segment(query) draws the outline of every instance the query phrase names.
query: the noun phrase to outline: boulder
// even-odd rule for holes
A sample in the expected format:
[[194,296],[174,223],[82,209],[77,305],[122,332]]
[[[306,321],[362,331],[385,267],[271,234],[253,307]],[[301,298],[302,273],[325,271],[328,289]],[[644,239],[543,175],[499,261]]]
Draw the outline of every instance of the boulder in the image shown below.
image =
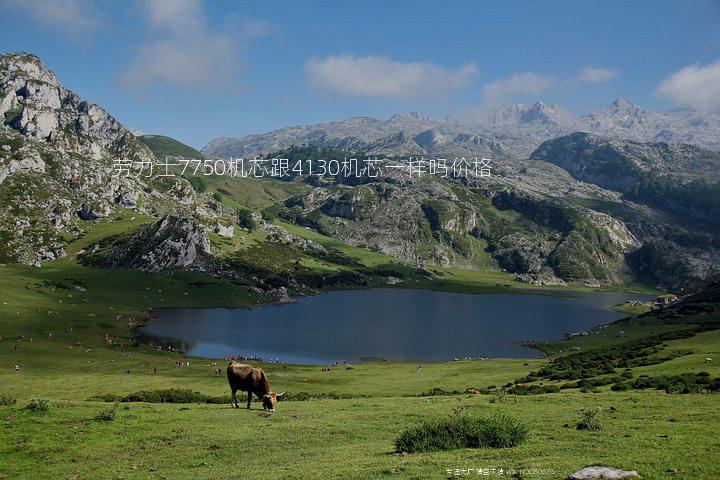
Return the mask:
[[78,212],[79,217],[83,220],[89,221],[93,220],[110,215],[111,211],[110,207],[104,203],[99,203],[95,205],[90,205],[87,203],[83,203],[80,210]]
[[221,224],[218,224],[216,229],[219,236],[224,237],[232,238],[234,235],[234,227],[235,226],[231,225],[226,226]]
[[581,469],[566,478],[569,480],[605,479],[622,479],[641,478],[636,471],[627,471],[610,467],[602,466],[592,466]]
[[127,193],[123,193],[115,199],[116,203],[124,207],[131,208],[137,208],[140,195],[139,192],[129,192]]

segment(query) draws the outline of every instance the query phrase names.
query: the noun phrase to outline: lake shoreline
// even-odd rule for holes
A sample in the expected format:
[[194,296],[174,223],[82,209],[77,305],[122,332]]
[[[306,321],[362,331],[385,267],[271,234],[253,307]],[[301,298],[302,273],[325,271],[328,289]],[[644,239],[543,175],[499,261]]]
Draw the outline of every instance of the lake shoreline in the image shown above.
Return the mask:
[[[524,292],[511,292],[518,297],[509,305],[505,294],[490,294],[480,295],[419,289],[375,288],[324,291],[322,295],[295,297],[292,302],[266,303],[245,307],[162,307],[148,310],[149,320],[136,330],[136,342],[173,345],[177,351],[204,358],[221,358],[226,354],[245,354],[250,357],[281,358],[283,363],[326,364],[345,361],[352,364],[374,358],[394,358],[398,361],[442,363],[459,359],[504,358],[536,358],[545,356],[544,352],[531,344],[557,341],[564,335],[580,330],[591,330],[624,318],[609,308],[620,299],[648,295],[623,292],[581,292],[567,290],[558,295],[528,295]],[[328,352],[317,341],[329,327],[347,343],[348,351],[333,347]],[[368,351],[362,351],[342,335],[351,335],[370,342]],[[383,339],[386,334],[394,335],[406,344],[395,345]],[[492,305],[494,316],[478,316],[488,302]],[[407,342],[426,345],[429,352],[419,353]],[[243,321],[254,322],[249,330],[241,330],[234,326]],[[278,349],[277,341],[295,345],[296,350]],[[239,347],[227,339],[237,337],[239,330],[244,343]],[[190,334],[194,330],[203,330],[200,343]],[[350,307],[353,312],[341,312],[347,305],[342,298],[352,300]],[[463,332],[480,343],[471,343],[458,332]],[[320,356],[308,353],[309,345],[314,345]],[[332,312],[328,312],[327,304],[339,303]],[[173,311],[180,320],[167,320]],[[329,345],[337,343],[338,339],[324,339]],[[220,328],[225,329],[224,336],[213,333]],[[160,321],[170,330],[160,331]],[[377,319],[388,315],[393,318],[383,321]],[[183,333],[173,332],[173,328],[183,328]],[[416,333],[426,328],[431,328],[427,333]],[[418,309],[404,313],[403,308]],[[447,322],[461,322],[461,327]],[[362,329],[374,331],[375,337]],[[307,344],[298,340],[307,337]],[[428,345],[427,338],[436,339]],[[531,334],[524,333],[528,327]]]

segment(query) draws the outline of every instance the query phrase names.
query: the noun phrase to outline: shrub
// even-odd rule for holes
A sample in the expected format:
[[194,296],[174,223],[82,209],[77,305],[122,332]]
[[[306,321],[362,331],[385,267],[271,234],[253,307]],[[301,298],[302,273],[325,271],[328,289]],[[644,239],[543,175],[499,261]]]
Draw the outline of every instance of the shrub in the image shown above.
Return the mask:
[[628,382],[620,382],[612,385],[611,388],[612,391],[625,391],[631,388],[631,384]]
[[13,396],[8,394],[2,393],[4,394],[0,394],[0,406],[8,406],[15,405],[17,401],[17,399]]
[[261,211],[261,215],[262,219],[266,221],[271,223],[277,219],[277,215],[273,212],[266,209]]
[[254,230],[257,226],[256,220],[254,220],[250,211],[246,209],[240,209],[237,213],[238,221],[238,225],[243,228],[250,231]]
[[118,407],[118,403],[115,403],[113,406],[102,409],[95,418],[96,420],[105,421],[111,421],[114,419],[117,407]]
[[458,390],[449,391],[443,389],[439,387],[432,387],[429,391],[421,393],[419,396],[446,396],[459,395],[463,393]]
[[707,372],[701,372],[696,374],[690,373],[686,373],[670,376],[655,376],[657,377],[642,376],[638,377],[632,384],[632,388],[637,389],[663,389],[668,393],[679,393],[683,394],[692,393],[703,393],[720,391],[720,377],[715,379],[711,378]]
[[550,393],[556,393],[560,392],[560,387],[556,385],[549,385],[545,386],[541,385],[528,385],[518,384],[508,389],[508,393],[518,395],[532,395]]
[[[88,401],[119,402],[169,403],[222,404],[229,404],[231,399],[229,395],[221,396],[211,396],[198,392],[187,389],[163,389],[159,390],[145,390],[139,391],[123,396],[111,394],[95,395],[88,398]],[[366,395],[356,394],[344,394],[332,392],[311,394],[306,392],[299,392],[295,393],[287,392],[285,396],[281,397],[281,401],[302,401],[314,399],[341,399],[366,398]],[[244,393],[238,392],[238,402],[243,402],[248,399]]]
[[598,430],[602,428],[602,426],[597,417],[600,411],[600,406],[596,409],[581,409],[579,413],[580,413],[580,419],[576,427],[579,430]]
[[[204,394],[187,389],[166,389],[164,390],[144,390],[132,393],[122,398],[121,402],[168,403],[225,403],[217,397],[211,397]],[[229,403],[229,396],[226,401]]]
[[202,178],[194,176],[189,176],[191,177],[187,177],[187,179],[193,188],[197,193],[201,193],[205,191],[206,189],[206,185]]
[[418,426],[405,430],[398,438],[395,443],[396,450],[410,453],[467,448],[510,448],[520,444],[527,438],[529,431],[525,425],[508,416],[497,416],[486,418],[478,418],[462,415],[458,415],[435,420],[427,421]]
[[29,410],[36,412],[44,412],[49,410],[50,404],[49,399],[45,398],[37,398],[33,397],[29,402],[26,407]]

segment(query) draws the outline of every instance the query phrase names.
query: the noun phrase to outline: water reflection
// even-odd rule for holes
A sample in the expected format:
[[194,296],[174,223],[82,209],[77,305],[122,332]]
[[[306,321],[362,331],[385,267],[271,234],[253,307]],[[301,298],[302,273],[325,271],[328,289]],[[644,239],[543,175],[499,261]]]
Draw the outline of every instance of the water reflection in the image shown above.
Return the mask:
[[158,310],[153,320],[141,330],[147,339],[154,338],[155,343],[169,345],[191,354],[218,358],[235,354],[300,363],[330,363],[336,361],[357,361],[368,358],[389,358],[416,361],[443,361],[467,357],[537,357],[539,352],[516,345],[517,341],[527,339],[540,341],[557,339],[565,333],[583,330],[621,318],[621,314],[608,310],[607,306],[633,299],[644,299],[650,297],[619,292],[592,292],[563,296],[511,294],[476,295],[405,289],[373,289],[360,291],[340,291],[303,299],[293,304],[264,306],[252,310],[216,308]]

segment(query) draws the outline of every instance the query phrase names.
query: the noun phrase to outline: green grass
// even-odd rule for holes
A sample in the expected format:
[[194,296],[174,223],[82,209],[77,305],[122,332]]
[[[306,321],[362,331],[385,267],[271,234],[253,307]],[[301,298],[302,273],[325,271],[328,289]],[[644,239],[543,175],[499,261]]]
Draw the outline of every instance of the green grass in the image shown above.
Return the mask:
[[[37,478],[39,465],[46,478],[67,478],[74,476],[97,479],[196,478],[228,479],[241,477],[250,479],[271,478],[446,478],[448,468],[543,468],[555,472],[546,478],[562,478],[588,464],[601,464],[636,470],[645,478],[716,478],[720,473],[717,458],[720,449],[716,440],[720,430],[720,408],[715,395],[680,395],[644,393],[567,394],[521,397],[501,403],[489,403],[489,397],[386,398],[282,402],[273,416],[257,410],[232,409],[224,405],[122,404],[111,421],[95,420],[104,405],[87,402],[55,402],[46,413],[34,413],[14,407],[0,407],[4,427],[0,431],[0,455],[6,460],[0,469],[9,478]],[[526,442],[512,449],[468,449],[397,456],[391,455],[399,429],[416,426],[428,418],[453,415],[459,408],[469,415],[505,414],[522,419],[533,433]],[[600,431],[576,430],[579,409],[602,407]]]
[[212,175],[204,176],[199,175],[205,183],[208,191],[222,193],[222,203],[234,208],[247,208],[253,210],[261,210],[266,207],[285,200],[292,196],[298,195],[306,191],[309,187],[301,183],[295,182],[288,182],[269,178],[261,179]]
[[[86,235],[69,245],[70,257],[35,268],[15,265],[0,266],[0,354],[5,360],[0,379],[0,474],[12,478],[64,478],[105,479],[214,478],[447,478],[447,471],[458,468],[549,469],[552,473],[541,478],[562,478],[590,463],[637,470],[647,479],[720,477],[720,394],[671,395],[654,390],[611,392],[608,384],[589,394],[572,389],[550,394],[517,396],[504,393],[498,388],[548,364],[546,359],[499,359],[425,364],[418,374],[414,364],[372,362],[322,371],[320,366],[264,364],[273,390],[288,390],[298,399],[315,396],[323,398],[281,402],[276,413],[232,409],[223,404],[108,403],[88,400],[97,395],[126,395],[143,390],[190,389],[206,396],[225,397],[229,392],[225,375],[215,375],[215,361],[132,345],[132,328],[148,319],[148,309],[160,307],[253,306],[265,300],[227,279],[215,279],[202,274],[151,275],[129,270],[104,270],[75,264],[73,254],[99,239],[152,219],[125,211],[117,222],[88,223]],[[393,455],[399,434],[435,419],[461,417],[483,418],[507,415],[525,424],[531,433],[525,442],[508,449],[465,448],[400,456]],[[632,368],[633,377],[705,372],[720,376],[720,330],[664,343],[660,354],[680,350],[693,352],[655,365]],[[600,329],[586,337],[556,344],[565,353],[574,345],[584,350],[689,326],[694,316],[671,324],[647,317]],[[432,267],[433,280],[413,282],[412,286],[460,291],[524,291],[501,272],[466,271]],[[345,244],[300,227],[289,227],[293,232],[350,256],[364,269],[381,268],[398,260]],[[229,240],[213,237],[213,247],[227,254],[264,244],[265,236],[257,232]],[[580,409],[597,410],[601,431],[577,430]],[[303,257],[304,266],[314,269],[347,267]],[[48,410],[25,408],[34,399],[49,398]],[[493,392],[483,395],[447,394],[470,388]],[[190,368],[176,368],[176,360],[190,361]],[[441,396],[426,396],[430,390],[443,391]],[[623,340],[616,336],[621,327],[627,333]],[[538,381],[548,387],[562,382]],[[13,364],[20,364],[20,374],[14,374]],[[549,294],[559,289],[535,289]]]
[[137,138],[147,146],[159,160],[164,160],[168,156],[177,156],[192,159],[204,159],[205,157],[201,152],[172,138],[161,135],[142,135]]

